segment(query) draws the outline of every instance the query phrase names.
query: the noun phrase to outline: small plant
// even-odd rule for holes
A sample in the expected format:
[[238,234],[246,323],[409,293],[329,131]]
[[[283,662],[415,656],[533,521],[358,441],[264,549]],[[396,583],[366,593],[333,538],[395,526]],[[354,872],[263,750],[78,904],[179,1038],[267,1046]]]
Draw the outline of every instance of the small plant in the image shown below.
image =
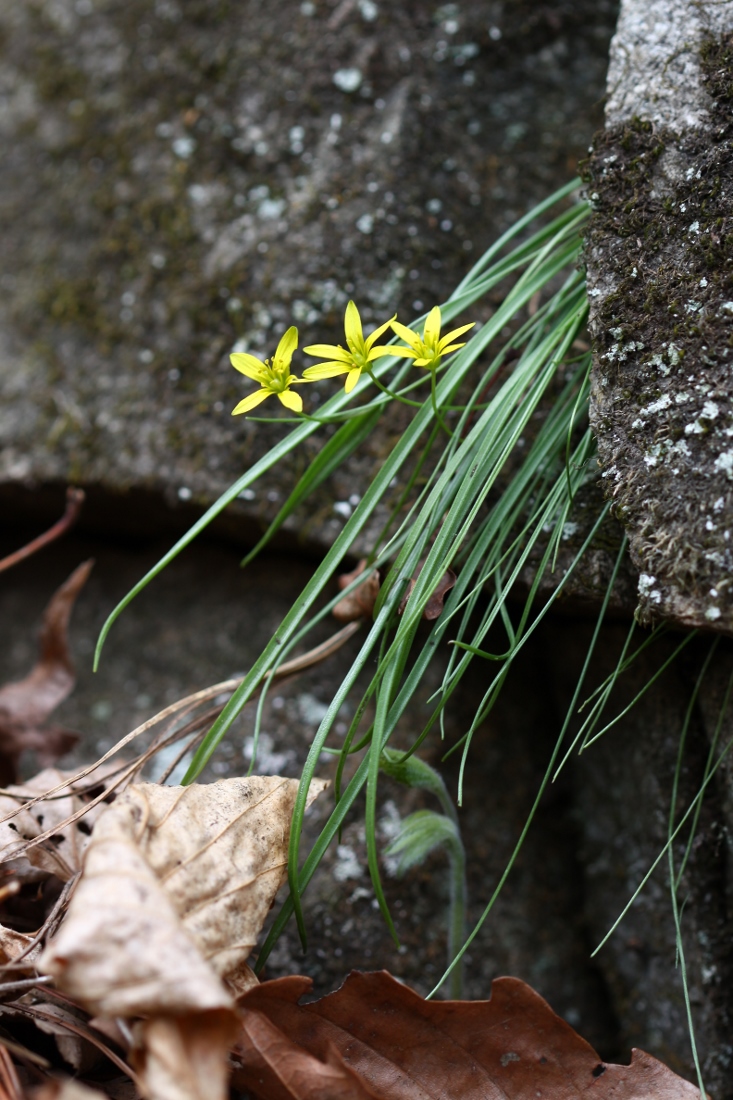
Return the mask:
[[[457,813],[441,775],[423,760],[415,756],[408,756],[387,747],[382,753],[381,768],[383,772],[407,786],[428,791],[436,796],[442,807],[443,813],[420,809],[401,820],[399,832],[386,850],[386,855],[398,857],[397,872],[401,874],[422,863],[433,850],[444,847],[450,863],[450,893],[448,931],[448,968],[458,957],[465,939],[465,919],[467,900],[466,860]],[[463,993],[463,960],[451,970],[449,990],[452,1000],[461,1000]]]
[[[588,307],[581,249],[590,207],[571,198],[579,183],[574,180],[514,224],[476,263],[444,303],[404,327],[393,315],[365,337],[357,306],[350,301],[345,318],[345,345],[313,344],[303,350],[322,361],[291,375],[298,333],[289,327],[270,361],[233,355],[233,365],[260,386],[233,410],[248,413],[273,394],[290,414],[277,418],[284,436],[244,473],[118,604],[105,622],[97,647],[95,667],[108,633],[119,614],[217,515],[325,425],[334,427],[244,565],[255,557],[289,517],[361,447],[394,401],[410,410],[406,427],[301,593],[198,746],[184,783],[195,781],[248,702],[260,695],[253,735],[256,746],[265,698],[276,677],[295,663],[313,628],[347,597],[354,594],[362,643],[313,737],[295,801],[288,856],[289,893],[258,956],[260,970],[286,924],[294,915],[304,944],[306,938],[301,899],[322,858],[357,801],[363,797],[368,863],[376,896],[390,930],[397,940],[380,879],[376,825],[378,785],[383,771],[436,794],[444,812],[421,811],[407,818],[392,850],[405,868],[441,844],[452,859],[450,962],[436,989],[447,979],[458,989],[462,956],[490,914],[513,866],[546,788],[576,748],[583,752],[614,727],[690,640],[688,635],[621,713],[602,724],[617,680],[664,631],[647,632],[635,650],[633,623],[614,671],[585,701],[586,679],[626,548],[621,542],[572,698],[531,809],[508,862],[470,935],[464,936],[465,889],[455,809],[439,776],[414,755],[435,728],[446,739],[445,715],[473,660],[487,661],[492,673],[470,723],[445,751],[461,754],[456,801],[461,806],[464,775],[474,740],[498,698],[515,661],[589,551],[595,552],[610,505],[576,528],[583,533],[556,573],[558,554],[583,482],[596,477],[594,442],[587,420],[591,359],[585,335]],[[324,750],[337,756],[334,808],[309,853],[301,852],[302,827],[310,786]],[[447,658],[429,717],[405,753],[395,754],[388,744],[412,699],[424,689],[425,672],[439,651]],[[712,755],[703,785],[684,813],[676,805],[668,843],[642,882],[639,890],[691,817],[693,832],[700,800],[731,744]],[[345,376],[345,383],[310,415],[292,386]],[[342,592],[334,592],[333,582],[349,557],[365,558]],[[523,606],[509,613],[508,598],[526,576],[531,577]],[[354,716],[345,737],[335,735],[334,726],[347,700]],[[670,864],[681,962],[684,966],[677,894],[680,873]],[[484,323],[464,322],[441,338],[441,328],[469,311]],[[346,765],[352,755],[358,759],[346,783]],[[579,729],[575,717],[581,704],[587,708]],[[374,535],[376,512],[387,517]],[[503,644],[485,647],[502,630]],[[363,539],[368,530],[371,542],[364,556]]]

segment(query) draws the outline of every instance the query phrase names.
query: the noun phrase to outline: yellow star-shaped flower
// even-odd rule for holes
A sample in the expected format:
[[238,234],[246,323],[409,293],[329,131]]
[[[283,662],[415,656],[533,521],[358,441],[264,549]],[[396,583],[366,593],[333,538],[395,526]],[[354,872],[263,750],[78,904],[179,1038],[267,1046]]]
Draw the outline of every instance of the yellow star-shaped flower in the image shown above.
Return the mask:
[[459,327],[440,338],[441,320],[441,312],[439,307],[435,305],[426,318],[422,336],[396,321],[391,322],[394,332],[407,343],[408,347],[391,347],[390,352],[395,356],[413,358],[415,365],[432,369],[437,368],[443,357],[465,346],[465,342],[456,343],[452,341],[475,326],[475,322]]
[[345,333],[347,350],[340,346],[323,344],[312,345],[303,349],[307,355],[323,357],[326,361],[304,369],[303,378],[308,381],[314,381],[346,374],[345,392],[350,394],[364,369],[369,370],[370,364],[383,356],[391,354],[393,349],[387,346],[374,346],[376,341],[394,322],[396,315],[365,338],[363,332],[361,319],[357,308],[353,301],[349,301],[345,313]]
[[309,379],[300,378],[290,373],[290,363],[298,342],[298,329],[292,325],[282,337],[273,358],[263,361],[247,353],[234,353],[229,356],[233,367],[249,378],[259,383],[261,388],[242,400],[232,411],[232,416],[250,411],[271,395],[276,395],[285,407],[297,413],[302,412],[303,406],[302,398],[290,388],[293,384],[300,384]]

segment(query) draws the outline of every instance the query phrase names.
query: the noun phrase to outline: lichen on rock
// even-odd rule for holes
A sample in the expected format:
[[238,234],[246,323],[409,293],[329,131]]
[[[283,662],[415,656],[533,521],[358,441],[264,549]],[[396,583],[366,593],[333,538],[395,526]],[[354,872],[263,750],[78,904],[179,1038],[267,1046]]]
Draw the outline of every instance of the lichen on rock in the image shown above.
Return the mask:
[[638,616],[645,624],[666,618],[685,625],[733,632],[733,391],[730,380],[733,361],[733,225],[730,214],[733,183],[733,125],[729,116],[733,73],[733,28],[715,38],[702,22],[688,44],[684,72],[699,71],[699,88],[688,87],[685,102],[672,90],[659,106],[650,100],[648,86],[639,89],[637,103],[653,117],[629,116],[632,93],[611,100],[607,129],[596,137],[585,173],[594,213],[587,243],[591,324],[595,352],[591,415],[608,494],[629,535],[632,558],[640,572]]

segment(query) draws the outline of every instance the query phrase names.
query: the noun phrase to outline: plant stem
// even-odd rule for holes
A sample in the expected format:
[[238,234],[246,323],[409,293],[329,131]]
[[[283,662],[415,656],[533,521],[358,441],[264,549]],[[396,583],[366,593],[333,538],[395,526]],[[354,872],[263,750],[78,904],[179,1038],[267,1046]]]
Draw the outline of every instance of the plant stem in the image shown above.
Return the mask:
[[[451,873],[450,880],[450,899],[448,937],[448,965],[449,968],[462,949],[465,939],[465,926],[467,899],[466,863],[464,846],[457,829],[454,842],[446,846],[450,862]],[[454,1000],[461,1000],[463,995],[464,962],[462,958],[450,973],[449,985],[450,997]]]

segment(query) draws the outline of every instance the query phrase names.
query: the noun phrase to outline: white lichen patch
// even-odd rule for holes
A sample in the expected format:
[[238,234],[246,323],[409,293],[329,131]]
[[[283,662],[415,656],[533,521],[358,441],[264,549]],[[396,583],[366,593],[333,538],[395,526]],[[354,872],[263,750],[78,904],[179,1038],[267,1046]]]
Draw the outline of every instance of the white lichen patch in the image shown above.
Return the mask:
[[638,593],[640,597],[654,603],[661,603],[662,595],[661,590],[656,587],[657,579],[654,575],[642,573],[639,578],[638,585]]
[[665,393],[658,399],[640,410],[640,414],[643,418],[657,413],[671,406],[672,402],[670,395]]
[[733,450],[728,450],[720,454],[716,459],[714,463],[714,471],[725,474],[726,477],[733,480]]

